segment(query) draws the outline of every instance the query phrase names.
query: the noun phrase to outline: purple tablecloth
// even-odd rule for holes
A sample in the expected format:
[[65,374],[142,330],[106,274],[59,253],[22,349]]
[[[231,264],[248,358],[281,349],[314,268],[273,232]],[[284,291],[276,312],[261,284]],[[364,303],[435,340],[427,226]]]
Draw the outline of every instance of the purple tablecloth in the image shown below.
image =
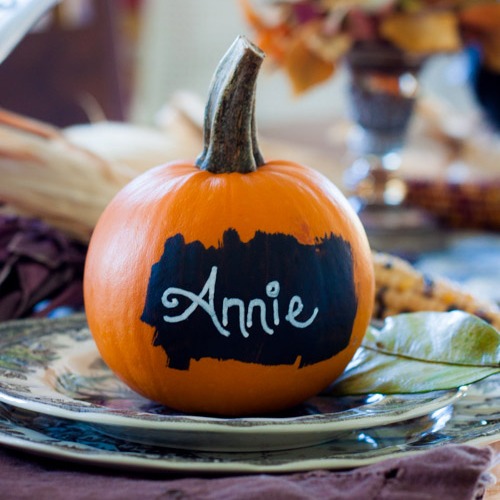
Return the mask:
[[7,500],[12,499],[49,500],[96,499],[103,500],[136,498],[167,499],[248,500],[252,499],[295,500],[303,499],[396,500],[467,500],[481,498],[489,478],[488,471],[495,459],[492,449],[468,446],[450,445],[412,456],[387,460],[381,463],[348,471],[316,471],[283,475],[270,475],[266,474],[218,477],[175,477],[167,473],[157,474],[117,471],[62,462],[40,457],[36,457],[6,448],[0,449],[0,498]]

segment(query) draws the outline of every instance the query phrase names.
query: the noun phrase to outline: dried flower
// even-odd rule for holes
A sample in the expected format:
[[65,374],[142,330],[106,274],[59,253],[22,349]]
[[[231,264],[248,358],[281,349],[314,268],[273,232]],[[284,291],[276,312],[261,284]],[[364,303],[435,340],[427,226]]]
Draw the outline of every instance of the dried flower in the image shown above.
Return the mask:
[[500,71],[500,1],[491,0],[270,0],[265,9],[258,13],[249,0],[241,0],[244,13],[249,24],[255,32],[256,42],[289,77],[295,93],[301,93],[331,77],[340,60],[356,42],[373,42],[389,44],[399,50],[417,56],[424,57],[440,52],[451,52],[460,50],[464,42],[472,40],[483,48],[485,65]]
[[85,246],[72,241],[58,231],[38,220],[8,215],[0,215],[0,321],[30,316],[44,316],[58,306],[81,307],[83,302],[82,293],[82,280],[85,255]]

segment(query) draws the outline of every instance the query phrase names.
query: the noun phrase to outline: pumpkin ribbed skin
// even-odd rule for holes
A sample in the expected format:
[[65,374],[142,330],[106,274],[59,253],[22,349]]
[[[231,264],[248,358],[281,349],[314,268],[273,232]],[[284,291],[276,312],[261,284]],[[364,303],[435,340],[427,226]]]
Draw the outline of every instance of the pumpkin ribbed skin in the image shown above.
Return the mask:
[[[133,389],[146,397],[185,412],[236,415],[262,413],[290,407],[316,394],[327,386],[342,372],[361,342],[372,314],[374,282],[370,251],[363,228],[342,194],[325,178],[315,171],[293,163],[274,161],[260,166],[255,172],[213,174],[188,163],[176,162],[150,170],[133,181],[118,194],[104,212],[96,227],[89,246],[84,279],[85,306],[89,325],[103,359],[115,373]],[[154,344],[155,328],[142,319],[152,268],[162,257],[167,239],[181,234],[186,244],[199,241],[205,248],[220,247],[225,231],[235,230],[243,244],[255,237],[256,233],[291,235],[302,245],[314,245],[331,234],[348,242],[351,251],[356,303],[356,312],[348,346],[330,358],[300,367],[300,356],[291,364],[266,364],[209,356],[191,360],[187,370],[171,368],[165,350]],[[241,269],[241,274],[234,280],[243,291],[246,276],[253,269]],[[306,280],[309,270],[290,267],[290,273],[301,272]],[[335,293],[342,293],[343,284],[339,283]],[[285,253],[282,257],[285,267],[288,258]],[[346,264],[339,258],[338,267]],[[327,333],[335,337],[336,330]],[[288,342],[285,334],[281,342]]]

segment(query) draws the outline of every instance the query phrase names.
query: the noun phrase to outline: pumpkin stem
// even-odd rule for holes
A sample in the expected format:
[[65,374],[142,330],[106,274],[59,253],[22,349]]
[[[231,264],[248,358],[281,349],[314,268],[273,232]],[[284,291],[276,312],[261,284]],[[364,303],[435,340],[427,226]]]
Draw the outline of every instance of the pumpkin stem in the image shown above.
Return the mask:
[[235,41],[221,60],[214,74],[205,111],[204,130],[204,150],[196,160],[196,164],[200,169],[215,173],[228,173],[232,172],[247,173],[254,171],[265,162],[258,148],[255,120],[255,93],[257,76],[265,54],[255,45],[244,37],[240,36]]

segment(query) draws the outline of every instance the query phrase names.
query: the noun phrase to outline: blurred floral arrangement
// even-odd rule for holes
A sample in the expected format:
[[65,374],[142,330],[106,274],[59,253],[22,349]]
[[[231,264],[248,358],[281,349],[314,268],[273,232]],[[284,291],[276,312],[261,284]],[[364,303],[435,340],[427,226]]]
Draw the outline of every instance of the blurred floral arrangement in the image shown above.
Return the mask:
[[242,9],[247,22],[255,33],[255,42],[268,54],[275,65],[283,69],[291,81],[294,92],[299,94],[328,79],[334,74],[342,58],[357,44],[381,44],[411,55],[424,58],[437,53],[460,51],[467,43],[479,46],[485,67],[500,73],[500,2],[496,0],[268,0],[257,9],[250,0],[242,0]]

